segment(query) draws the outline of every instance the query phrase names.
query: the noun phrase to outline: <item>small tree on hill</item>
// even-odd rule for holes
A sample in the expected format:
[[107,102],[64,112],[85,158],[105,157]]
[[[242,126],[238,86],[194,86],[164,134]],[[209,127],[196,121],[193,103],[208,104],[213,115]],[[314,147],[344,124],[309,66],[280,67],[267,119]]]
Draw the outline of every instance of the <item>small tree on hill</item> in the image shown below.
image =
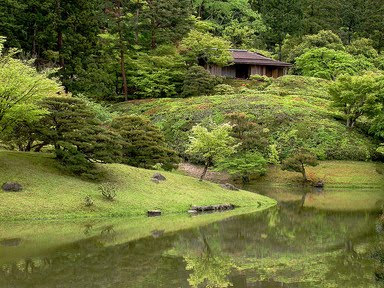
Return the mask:
[[303,150],[300,151],[297,151],[294,155],[284,160],[282,164],[282,170],[297,172],[302,174],[304,182],[308,181],[305,166],[316,166],[319,164],[315,155],[307,151]]
[[247,183],[250,182],[250,177],[255,174],[262,175],[266,173],[266,168],[267,162],[262,155],[258,152],[248,152],[243,154],[237,155],[228,159],[225,159],[218,164],[217,167],[219,171],[225,171],[231,175],[237,177],[241,177],[243,183]]
[[195,96],[206,95],[212,94],[215,86],[221,82],[221,79],[213,75],[202,67],[200,66],[193,66],[189,68],[186,74],[183,85],[183,89],[182,96],[185,97]]
[[122,137],[122,157],[121,162],[132,166],[147,168],[152,168],[157,164],[161,164],[165,170],[170,170],[174,169],[179,161],[179,158],[174,150],[170,149],[165,142],[162,132],[147,119],[140,116],[122,116],[113,119],[111,127]]
[[235,144],[235,139],[231,135],[232,127],[228,124],[224,124],[214,128],[210,131],[206,128],[199,125],[193,127],[191,131],[192,135],[190,137],[190,143],[188,146],[187,153],[194,156],[198,157],[204,161],[204,169],[200,179],[202,182],[207,172],[208,168],[219,161],[224,159],[229,156],[235,153],[238,146],[238,144]]

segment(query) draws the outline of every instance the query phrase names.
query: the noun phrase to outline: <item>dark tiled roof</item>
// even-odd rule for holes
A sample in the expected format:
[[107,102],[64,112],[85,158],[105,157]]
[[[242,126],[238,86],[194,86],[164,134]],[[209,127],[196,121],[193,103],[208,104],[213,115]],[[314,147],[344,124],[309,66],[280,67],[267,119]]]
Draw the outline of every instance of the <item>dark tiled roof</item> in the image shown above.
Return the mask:
[[266,57],[261,54],[254,52],[252,52],[245,50],[234,49],[230,49],[233,59],[233,63],[238,64],[252,64],[256,65],[273,66],[277,66],[288,67],[292,66],[292,64],[279,61]]

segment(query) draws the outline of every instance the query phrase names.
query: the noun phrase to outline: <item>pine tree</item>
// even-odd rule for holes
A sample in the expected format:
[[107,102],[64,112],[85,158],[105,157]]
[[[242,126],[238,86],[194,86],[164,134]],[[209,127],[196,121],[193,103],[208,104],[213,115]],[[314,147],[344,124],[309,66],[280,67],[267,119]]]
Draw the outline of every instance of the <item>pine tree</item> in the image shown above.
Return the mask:
[[93,163],[107,163],[119,161],[121,150],[120,139],[119,135],[110,131],[98,121],[94,112],[82,100],[70,97],[50,97],[43,100],[41,104],[49,113],[42,119],[42,126],[39,132],[40,135],[39,140],[52,145],[55,150],[56,158],[66,167],[72,172],[82,175],[92,172],[94,167]]
[[122,116],[114,119],[111,126],[121,137],[123,141],[122,146],[122,163],[137,167],[148,168],[153,168],[156,164],[160,164],[164,170],[171,170],[176,167],[179,160],[175,151],[174,151],[168,147],[160,130],[156,127],[148,120],[139,116]]

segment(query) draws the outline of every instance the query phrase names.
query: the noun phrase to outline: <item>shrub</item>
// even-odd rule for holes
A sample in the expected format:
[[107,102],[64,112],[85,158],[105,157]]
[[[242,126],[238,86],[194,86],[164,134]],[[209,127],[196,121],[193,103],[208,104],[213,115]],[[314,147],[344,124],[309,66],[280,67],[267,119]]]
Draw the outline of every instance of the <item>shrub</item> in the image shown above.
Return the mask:
[[122,141],[122,155],[121,162],[128,165],[150,169],[154,167],[156,164],[160,164],[164,170],[171,170],[175,168],[179,161],[179,159],[175,151],[169,148],[164,139],[162,132],[147,119],[140,116],[123,116],[113,119],[111,126],[121,137]]
[[113,201],[115,199],[116,195],[117,187],[112,183],[104,183],[99,186],[99,190],[104,198],[109,201]]
[[214,87],[222,82],[222,79],[213,75],[207,70],[200,66],[192,66],[187,72],[184,82],[182,96],[185,97],[195,96],[206,95],[212,94]]
[[231,175],[237,177],[241,177],[243,183],[249,183],[251,175],[258,175],[258,176],[266,174],[266,168],[267,162],[262,155],[258,152],[245,152],[247,153],[238,154],[233,157],[228,158],[223,160],[219,162],[217,166],[217,170],[221,171],[225,171]]
[[227,84],[219,84],[215,86],[214,89],[213,93],[219,95],[227,95],[234,94],[235,92],[234,88],[231,86]]
[[87,195],[84,199],[84,204],[86,207],[90,207],[94,205],[93,199],[88,195],[88,197]]

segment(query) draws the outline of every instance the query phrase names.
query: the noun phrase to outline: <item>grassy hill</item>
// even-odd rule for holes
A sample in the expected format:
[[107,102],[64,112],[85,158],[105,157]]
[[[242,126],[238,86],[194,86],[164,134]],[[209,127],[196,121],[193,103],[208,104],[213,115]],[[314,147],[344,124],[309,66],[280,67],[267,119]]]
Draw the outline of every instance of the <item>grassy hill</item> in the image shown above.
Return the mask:
[[118,112],[130,114],[143,114],[150,118],[162,128],[169,143],[181,153],[185,150],[185,144],[188,140],[188,132],[195,125],[199,123],[206,124],[210,122],[222,123],[227,121],[225,116],[229,113],[239,112],[248,114],[249,119],[263,127],[270,144],[276,144],[281,156],[289,155],[293,142],[312,151],[322,160],[352,160],[365,161],[373,155],[374,147],[371,140],[357,129],[351,130],[346,128],[341,114],[332,107],[327,90],[328,81],[320,79],[296,76],[285,76],[267,83],[256,81],[241,81],[231,80],[227,82],[235,88],[235,93],[228,95],[214,95],[188,98],[139,100],[118,104],[113,108]]
[[[104,200],[98,189],[100,183],[91,182],[69,175],[65,175],[51,156],[46,154],[0,151],[0,183],[11,181],[16,181],[22,184],[25,189],[21,192],[0,192],[0,220],[62,218],[113,216],[125,216],[144,215],[147,210],[156,209],[162,210],[164,214],[179,213],[185,213],[191,205],[206,205],[226,203],[231,203],[243,207],[258,207],[261,203],[260,210],[276,204],[274,200],[252,193],[244,191],[228,191],[215,184],[207,182],[200,182],[193,178],[168,172],[163,173],[166,177],[167,181],[157,184],[150,181],[154,171],[140,169],[118,164],[100,166],[105,172],[107,181],[115,183],[118,187],[116,200],[112,202]],[[88,194],[94,201],[94,207],[86,207],[83,200]]]

